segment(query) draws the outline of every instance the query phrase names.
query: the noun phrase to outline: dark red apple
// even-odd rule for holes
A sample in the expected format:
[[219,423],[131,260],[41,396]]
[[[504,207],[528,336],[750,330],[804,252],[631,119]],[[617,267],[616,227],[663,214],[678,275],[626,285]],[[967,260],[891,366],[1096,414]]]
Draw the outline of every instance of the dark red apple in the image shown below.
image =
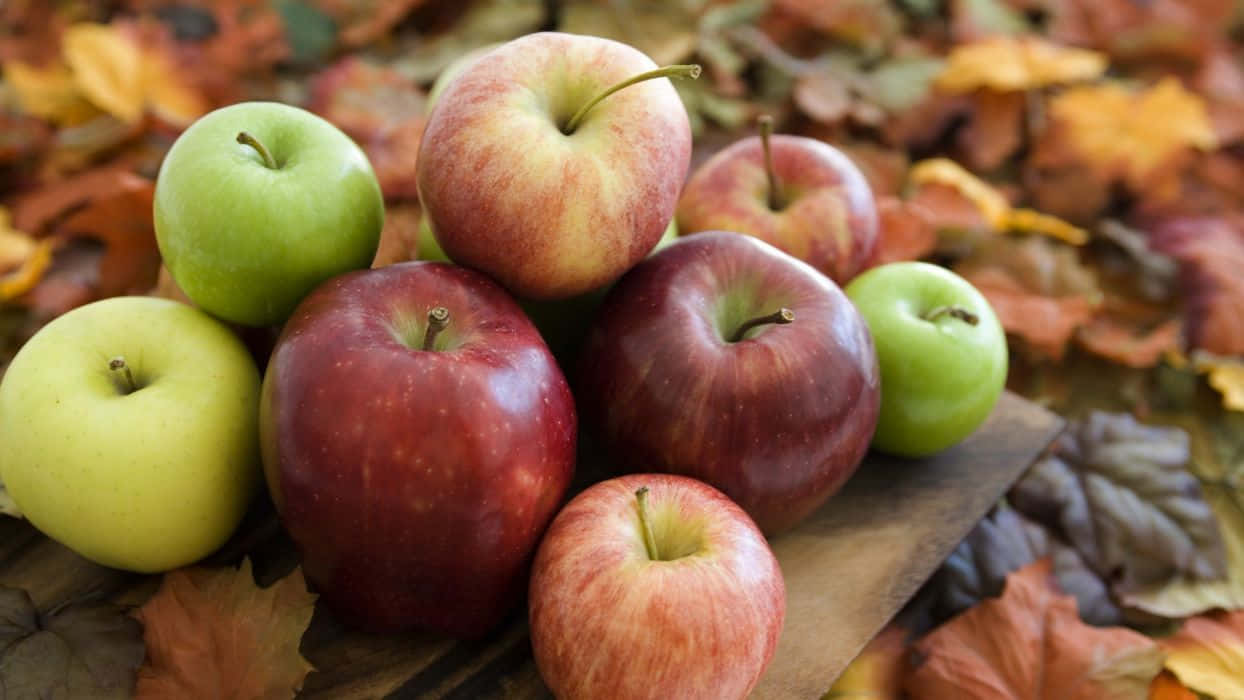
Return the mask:
[[875,428],[879,409],[879,373],[874,346],[864,321],[838,286],[810,266],[753,237],[727,232],[709,232],[682,239],[636,266],[609,292],[581,353],[577,389],[583,422],[595,429],[618,461],[637,470],[673,472],[699,478],[721,489],[748,512],[769,536],[795,525],[837,491],[860,464]]
[[519,599],[534,546],[563,499],[574,468],[577,420],[569,387],[537,331],[515,302],[499,286],[481,274],[445,263],[411,262],[343,275],[321,285],[299,305],[281,333],[264,378],[260,420],[265,474],[280,516],[302,556],[304,571],[325,602],[348,624],[371,630],[432,629],[460,637],[477,637],[495,626]]
[[611,698],[617,700],[660,698],[729,700],[747,697],[774,654],[784,620],[785,588],[780,568],[764,538],[746,513],[719,491],[695,479],[665,474],[637,474],[600,482],[578,495],[556,516],[538,550],[530,583],[529,614],[533,653],[541,675],[558,698]]
[[693,173],[682,192],[676,211],[676,220],[681,236],[712,230],[731,230],[755,236],[808,263],[843,286],[871,263],[878,243],[879,221],[874,197],[864,175],[844,153],[823,142],[802,136],[780,135],[769,137],[765,129],[760,137],[747,137],[716,153]]

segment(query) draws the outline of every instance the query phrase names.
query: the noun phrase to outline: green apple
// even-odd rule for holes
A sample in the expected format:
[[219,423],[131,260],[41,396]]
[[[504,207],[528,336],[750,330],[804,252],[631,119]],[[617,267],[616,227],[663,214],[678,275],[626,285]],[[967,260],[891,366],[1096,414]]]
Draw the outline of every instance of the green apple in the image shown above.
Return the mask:
[[417,259],[430,261],[451,262],[437,241],[432,231],[430,224],[426,215],[421,215],[416,240],[416,253]]
[[260,326],[281,323],[310,290],[329,277],[354,269],[368,268],[375,255],[384,218],[383,200],[376,177],[363,151],[334,125],[307,111],[279,103],[249,102],[223,107],[200,118],[176,140],[163,162],[156,182],[154,220],[159,250],[174,280],[198,306],[219,318],[245,325]]
[[876,267],[858,276],[844,289],[869,326],[877,352],[881,376],[881,410],[872,446],[881,451],[906,456],[926,456],[959,443],[987,419],[1003,389],[1009,365],[1005,333],[987,301],[969,282],[946,268],[922,262],[898,262]]
[[21,512],[35,527],[83,556],[102,565],[141,572],[157,572],[190,564],[218,548],[236,528],[261,480],[258,440],[259,372],[246,348],[222,323],[194,308],[176,301],[147,297],[116,297],[85,305],[54,319],[27,342],[16,355],[0,383],[0,479]]

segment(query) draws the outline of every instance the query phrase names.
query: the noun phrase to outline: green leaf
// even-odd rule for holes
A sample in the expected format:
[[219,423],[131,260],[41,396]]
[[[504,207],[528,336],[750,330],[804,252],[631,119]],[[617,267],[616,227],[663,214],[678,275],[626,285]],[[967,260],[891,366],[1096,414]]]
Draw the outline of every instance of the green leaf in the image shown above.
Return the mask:
[[337,39],[338,28],[332,17],[315,7],[299,0],[278,0],[276,8],[284,23],[287,41],[291,48],[294,62],[306,65],[318,63],[329,56],[335,47]]
[[131,697],[135,686],[137,670],[145,656],[141,625],[112,604],[98,603],[72,605],[46,615],[39,615],[27,591],[0,586],[0,695],[6,698],[62,698],[123,699]]

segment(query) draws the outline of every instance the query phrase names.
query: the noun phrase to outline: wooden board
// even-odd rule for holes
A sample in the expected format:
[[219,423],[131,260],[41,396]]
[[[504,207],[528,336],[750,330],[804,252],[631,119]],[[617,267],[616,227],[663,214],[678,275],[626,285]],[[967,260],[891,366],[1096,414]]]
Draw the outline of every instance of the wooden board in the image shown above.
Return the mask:
[[[988,422],[964,443],[929,460],[904,460],[871,455],[843,490],[802,525],[772,542],[788,586],[787,622],[774,660],[753,697],[759,698],[819,698],[848,663],[917,590],[968,531],[1055,436],[1062,422],[1046,410],[1006,393]],[[376,636],[348,631],[323,610],[318,610],[303,640],[303,652],[319,671],[310,675],[300,697],[320,699],[388,698],[550,698],[531,659],[523,610],[519,609],[496,635],[481,642],[459,642],[427,634]],[[4,518],[0,520],[0,584],[26,588],[42,611],[81,597],[101,596],[136,606],[155,591],[159,577],[133,575],[93,565],[33,530],[27,523]],[[235,562],[244,554],[251,556],[257,577],[263,585],[289,572],[297,563],[296,555],[266,504],[260,504],[228,545],[207,563],[221,565]]]

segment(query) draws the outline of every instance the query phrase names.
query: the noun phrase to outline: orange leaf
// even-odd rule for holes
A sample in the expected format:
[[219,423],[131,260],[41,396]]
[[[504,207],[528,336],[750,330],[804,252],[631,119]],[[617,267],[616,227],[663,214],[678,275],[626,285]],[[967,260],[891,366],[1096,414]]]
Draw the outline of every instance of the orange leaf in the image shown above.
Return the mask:
[[1218,612],[1186,619],[1176,634],[1161,641],[1161,645],[1168,653],[1165,665],[1184,684],[1192,690],[1218,698],[1244,698],[1244,609],[1231,612]]
[[937,234],[932,213],[916,202],[901,200],[892,196],[877,197],[877,205],[880,219],[879,240],[873,263],[877,265],[898,261],[919,259],[932,252],[937,245]]
[[997,168],[1020,147],[1024,116],[1025,96],[1021,93],[1003,93],[985,90],[976,94],[974,111],[969,122],[959,133],[958,142],[968,163],[975,169],[988,171]]
[[377,252],[371,267],[379,267],[391,264],[415,259],[418,254],[418,234],[421,216],[421,210],[418,204],[395,204],[387,207]]
[[1217,144],[1203,98],[1185,90],[1176,78],[1165,78],[1147,90],[1134,92],[1115,83],[1071,88],[1050,100],[1049,112],[1055,124],[1063,129],[1070,147],[1087,166],[1108,177],[1118,177],[1138,189],[1142,188],[1165,167],[1189,148],[1211,150]]
[[7,301],[21,295],[36,285],[51,262],[53,248],[57,242],[53,239],[36,240],[27,234],[12,228],[10,222],[10,214],[6,208],[0,206],[0,302]]
[[1167,670],[1163,670],[1154,680],[1150,686],[1148,700],[1198,700],[1197,694],[1191,691],[1173,674]]
[[914,700],[948,698],[965,699],[1030,698],[1042,700],[1109,700],[1130,698],[1145,699],[1153,678],[1161,671],[1163,655],[1157,644],[1139,633],[1122,627],[1098,628],[1087,626],[1078,616],[1075,598],[1057,591],[1052,580],[1050,560],[1046,557],[1009,575],[1001,598],[987,600],[933,631],[914,646],[925,659],[906,676],[905,688]]
[[1078,330],[1077,343],[1093,353],[1130,367],[1141,368],[1154,367],[1168,351],[1176,349],[1180,346],[1182,322],[1178,319],[1170,319],[1146,330],[1123,318],[1111,315],[1100,315]]
[[984,88],[1000,91],[1021,91],[1054,84],[1091,80],[1103,74],[1107,66],[1107,58],[1098,52],[1060,46],[1039,38],[1000,36],[957,46],[949,54],[946,67],[937,80],[937,86],[947,92],[964,93]]
[[266,589],[258,589],[253,581],[250,561],[245,559],[239,569],[180,569],[167,573],[158,593],[135,614],[144,625],[148,656],[139,673],[136,698],[231,698],[264,699],[293,698],[312,666],[299,654],[299,642],[313,615],[315,596],[307,591],[301,568]]
[[81,91],[91,102],[128,124],[137,122],[143,115],[144,92],[142,55],[137,46],[109,25],[84,23],[71,26],[64,34],[62,49],[66,61],[73,71],[75,82]]
[[156,242],[151,212],[153,206],[154,182],[122,171],[107,192],[100,193],[87,205],[64,220],[57,229],[68,234],[86,235],[104,242],[107,250],[100,262],[99,296],[113,296],[130,293],[141,293],[155,284],[161,258]]
[[66,126],[73,126],[87,121],[100,114],[99,110],[86,100],[79,88],[70,69],[62,63],[56,62],[41,68],[28,65],[17,60],[4,63],[4,80],[12,88],[18,103],[25,113]]

